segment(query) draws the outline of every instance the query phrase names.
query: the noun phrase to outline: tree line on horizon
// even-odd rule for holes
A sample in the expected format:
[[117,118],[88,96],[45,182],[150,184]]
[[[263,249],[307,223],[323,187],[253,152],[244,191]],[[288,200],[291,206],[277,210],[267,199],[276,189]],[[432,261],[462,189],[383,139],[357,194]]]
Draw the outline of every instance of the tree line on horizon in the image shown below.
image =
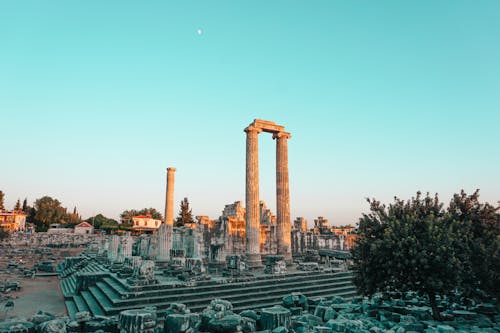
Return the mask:
[[[48,196],[44,196],[35,200],[32,206],[28,205],[27,197],[24,199],[22,205],[20,199],[17,200],[15,205],[12,210],[24,212],[27,216],[27,223],[33,223],[35,227],[35,231],[43,232],[48,230],[50,224],[56,223],[60,224],[64,227],[73,227],[83,221],[90,223],[97,229],[105,230],[109,232],[120,229],[125,230],[130,230],[132,226],[132,217],[142,215],[149,215],[154,219],[164,220],[162,214],[154,208],[132,209],[123,211],[120,215],[121,222],[114,219],[107,217],[100,213],[83,220],[76,207],[74,207],[72,212],[68,212],[67,208],[62,206],[62,203],[57,199]],[[188,199],[184,198],[181,202],[180,207],[179,216],[176,220],[175,226],[181,226],[185,224],[194,222],[192,215],[192,211],[189,207]],[[0,210],[6,210],[4,203],[4,199],[5,195],[3,191],[0,191]]]

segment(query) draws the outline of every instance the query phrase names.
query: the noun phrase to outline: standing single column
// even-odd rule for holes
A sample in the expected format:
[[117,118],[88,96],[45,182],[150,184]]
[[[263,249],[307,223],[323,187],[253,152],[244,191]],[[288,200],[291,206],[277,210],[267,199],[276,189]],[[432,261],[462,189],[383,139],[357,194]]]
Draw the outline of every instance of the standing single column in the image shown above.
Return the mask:
[[167,169],[167,176],[166,193],[165,216],[165,222],[168,226],[169,225],[173,226],[174,198],[174,174],[176,170],[176,168],[170,167],[168,168]]
[[290,133],[284,132],[278,132],[273,134],[273,137],[276,141],[276,178],[277,222],[277,250],[278,254],[283,255],[286,262],[290,264],[292,262],[291,249],[291,232],[290,209],[289,184],[288,167],[288,147],[287,140],[291,137]]
[[157,246],[156,261],[160,263],[168,261],[170,257],[170,250],[172,249],[173,237],[173,227],[174,193],[174,177],[176,169],[170,166],[167,170],[166,199],[165,208],[165,221],[159,228],[156,236],[157,238]]
[[256,268],[262,266],[260,251],[260,210],[259,187],[258,151],[258,135],[262,130],[251,125],[244,130],[247,134],[246,145],[246,247],[247,265],[251,268]]

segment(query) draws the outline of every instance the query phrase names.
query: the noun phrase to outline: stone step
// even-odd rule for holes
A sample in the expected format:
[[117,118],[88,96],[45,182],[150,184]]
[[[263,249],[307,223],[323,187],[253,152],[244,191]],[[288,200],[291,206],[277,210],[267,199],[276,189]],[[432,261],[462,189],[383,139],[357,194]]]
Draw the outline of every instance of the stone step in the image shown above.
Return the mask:
[[77,311],[78,313],[77,307],[74,302],[75,301],[69,300],[65,301],[65,303],[68,315],[69,316],[71,320],[75,320],[75,316]]
[[75,295],[74,297],[73,295],[74,304],[75,302],[78,312],[85,311],[89,311],[89,309],[86,303],[81,296],[77,295]]
[[[233,311],[238,313],[245,310],[262,308],[271,307],[275,305],[282,305],[282,299],[278,300],[273,300],[260,303],[258,307],[254,306],[253,304],[249,306],[249,305],[236,304],[236,306],[233,306]],[[310,297],[323,296],[328,298],[334,296],[342,296],[346,301],[356,296],[356,292],[347,290],[333,294],[326,292],[320,293],[318,294],[314,293],[310,293],[306,296]],[[194,309],[200,309],[200,307],[195,306],[192,311],[197,311]],[[205,308],[201,308],[201,311]]]
[[[312,279],[316,280],[339,279],[351,279],[352,274],[343,272],[339,273],[329,273],[312,274],[309,272],[305,274],[278,276],[273,276],[270,278],[246,281],[242,282],[229,283],[223,284],[226,290],[234,289],[236,292],[240,289],[242,285],[246,285],[245,289],[251,286],[255,287],[259,286],[263,286],[267,288],[272,288],[273,285],[278,285],[280,286],[284,283],[300,283],[308,282]],[[122,284],[124,283],[117,278],[111,277],[105,281],[120,294],[134,293],[135,294],[139,293],[145,297],[148,295],[170,295],[175,288],[176,295],[193,293],[193,288],[196,288],[196,293],[211,292],[214,288],[218,289],[221,284],[214,281],[210,284],[199,284],[195,286],[178,287],[174,288],[170,287],[160,288],[155,288],[158,286],[148,286],[141,288],[142,290],[133,291],[126,288],[130,286]]]
[[101,290],[101,289],[95,286],[91,286],[90,288],[89,286],[89,291],[97,301],[103,310],[105,312],[113,308],[113,303],[110,302],[107,296]]
[[123,285],[123,284],[116,280],[116,279],[112,277],[108,277],[103,279],[107,284],[120,294],[122,294],[129,293],[129,292]]
[[271,293],[259,294],[252,293],[244,295],[235,294],[222,297],[217,296],[202,298],[182,299],[173,301],[164,299],[138,299],[124,300],[116,303],[112,313],[117,313],[122,310],[140,307],[141,306],[155,306],[159,309],[166,308],[172,303],[182,303],[194,311],[200,311],[207,307],[214,298],[222,298],[231,302],[233,306],[245,309],[259,308],[261,303],[266,303],[280,304],[282,298],[287,295],[296,291],[301,292],[306,295],[317,296],[325,295],[326,296],[331,296],[343,293],[351,294],[356,292],[351,284],[348,284],[339,286],[337,285],[333,286],[321,285],[304,286],[300,289],[289,289],[277,290]]
[[[261,294],[255,294],[252,298],[252,295],[233,295],[221,297],[231,302],[233,306],[240,305],[257,305],[261,302],[272,301],[281,301],[282,298],[294,292],[300,292],[307,296],[308,295],[315,295],[325,293],[333,294],[344,291],[352,291],[352,285],[343,285],[339,286],[310,286],[299,289],[287,289],[277,290],[269,293]],[[203,299],[197,299],[181,302],[190,308],[204,304],[208,305],[213,298],[207,298]]]
[[112,302],[121,306],[127,304],[153,303],[157,301],[163,302],[182,303],[192,300],[198,300],[202,301],[217,298],[225,298],[230,297],[234,299],[242,298],[247,299],[253,295],[270,294],[278,292],[283,292],[288,293],[297,290],[302,290],[307,286],[307,290],[324,288],[334,286],[341,287],[347,285],[353,285],[349,279],[343,279],[339,281],[335,280],[320,280],[318,281],[312,280],[316,283],[304,285],[303,283],[291,282],[283,283],[278,286],[259,286],[255,287],[251,286],[235,288],[236,289],[226,289],[224,284],[206,292],[199,292],[195,287],[191,288],[192,293],[186,294],[180,294],[172,292],[168,295],[152,296],[142,295],[126,299],[120,299],[112,300]]
[[[253,299],[235,299],[225,298],[229,301],[235,306],[242,307],[250,308],[260,304],[260,302],[266,303],[267,302],[281,302],[283,297],[289,295],[292,291],[281,291],[269,295],[257,297]],[[329,297],[340,294],[348,294],[356,291],[354,289],[352,286],[344,286],[340,287],[336,287],[319,289],[306,289],[299,291],[307,297],[311,297],[320,296]],[[256,305],[256,301],[258,301]]]
[[91,314],[95,316],[101,315],[101,316],[106,314],[104,312],[100,305],[100,302],[96,301],[96,300],[90,291],[83,291],[82,290],[81,295],[90,310]]
[[66,279],[61,280],[60,284],[62,293],[64,297],[69,297],[73,295],[74,295],[76,286],[74,280],[70,278],[66,278]]
[[108,299],[109,300],[117,300],[121,299],[121,295],[119,294],[106,283],[104,282],[97,282],[96,285],[100,290]]
[[[351,277],[353,273],[349,272],[295,272],[284,275],[262,275],[254,277],[247,281],[240,281],[236,283],[228,283],[225,285],[229,288],[235,285],[239,285],[243,284],[248,285],[265,285],[280,284],[284,281],[309,281],[312,277],[315,279],[329,279],[333,276],[338,277]],[[165,285],[163,286],[146,286],[133,288],[136,291],[145,292],[154,291],[156,293],[160,291],[165,291],[170,292],[171,289],[175,289],[177,293],[181,293],[185,290],[190,291],[192,287],[180,287],[169,285]],[[220,284],[214,280],[203,282],[199,282],[196,287],[201,291],[205,288],[209,289]],[[123,282],[116,279],[125,289],[129,290],[131,288]]]

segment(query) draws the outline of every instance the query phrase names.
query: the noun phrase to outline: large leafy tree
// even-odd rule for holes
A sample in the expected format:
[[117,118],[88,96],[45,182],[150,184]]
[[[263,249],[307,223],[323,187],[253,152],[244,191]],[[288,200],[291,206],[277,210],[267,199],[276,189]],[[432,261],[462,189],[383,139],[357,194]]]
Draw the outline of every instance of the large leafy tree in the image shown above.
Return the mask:
[[194,220],[192,214],[192,209],[190,209],[189,204],[188,198],[185,198],[181,201],[180,206],[180,211],[175,223],[175,226],[179,227],[184,225],[188,223],[194,223]]
[[145,208],[138,210],[134,209],[126,210],[121,213],[120,216],[121,221],[126,225],[131,225],[132,219],[134,216],[143,215],[150,215],[153,219],[157,219],[161,220],[163,218],[161,213],[154,208]]
[[161,220],[163,217],[161,213],[154,208],[150,207],[151,208],[144,208],[138,211],[138,215],[151,215],[152,218]]
[[500,279],[500,207],[495,207],[487,203],[481,203],[479,200],[479,189],[469,196],[462,190],[460,194],[455,194],[451,200],[448,210],[451,219],[457,222],[455,225],[458,229],[453,231],[462,235],[462,237],[456,245],[459,250],[464,271],[462,289],[466,296],[480,296],[484,294],[500,298],[500,292],[498,286]]
[[419,191],[416,197],[406,201],[395,198],[394,203],[386,206],[375,200],[368,200],[370,204],[370,213],[364,215],[360,218],[357,243],[352,251],[354,264],[354,281],[360,293],[367,295],[372,295],[377,292],[408,291],[415,291],[428,295],[433,314],[436,319],[440,318],[436,302],[436,296],[450,293],[456,287],[461,285],[463,274],[463,266],[456,245],[463,236],[459,231],[457,224],[443,209],[443,204],[439,202],[437,195],[433,198],[428,195],[423,198]]
[[139,215],[137,210],[133,209],[129,210],[127,210],[123,211],[120,215],[121,222],[127,225],[132,223],[132,218],[135,216]]
[[118,223],[116,220],[109,218],[106,217],[101,214],[98,214],[85,220],[86,221],[92,224],[93,224],[94,228],[104,230],[109,230],[118,229]]
[[35,213],[33,217],[34,222],[36,226],[38,231],[47,230],[49,223],[65,223],[66,221],[67,213],[66,208],[62,207],[60,202],[56,199],[52,198],[48,196],[45,196],[36,200],[34,205]]

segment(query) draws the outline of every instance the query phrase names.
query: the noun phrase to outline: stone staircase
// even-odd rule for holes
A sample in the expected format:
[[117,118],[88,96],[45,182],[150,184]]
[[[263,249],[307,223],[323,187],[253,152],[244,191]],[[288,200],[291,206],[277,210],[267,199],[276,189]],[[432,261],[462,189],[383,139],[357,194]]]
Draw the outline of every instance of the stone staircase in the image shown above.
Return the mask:
[[[272,306],[281,303],[283,297],[293,292],[300,292],[309,297],[331,297],[336,295],[349,299],[357,294],[351,280],[353,275],[349,272],[296,272],[283,275],[261,275],[249,278],[244,281],[222,283],[212,280],[201,282],[194,286],[187,286],[157,285],[137,287],[132,287],[128,285],[114,274],[110,273],[100,280],[77,295],[75,294],[76,282],[76,276],[72,275],[62,279],[61,284],[69,316],[73,319],[77,311],[88,311],[95,315],[114,315],[124,310],[152,306],[156,307],[160,316],[173,303],[183,303],[194,312],[201,312],[214,298],[220,298],[230,301],[233,305],[236,312],[248,309],[255,309]],[[91,261],[87,266],[83,267],[81,271],[91,272],[104,269]]]

